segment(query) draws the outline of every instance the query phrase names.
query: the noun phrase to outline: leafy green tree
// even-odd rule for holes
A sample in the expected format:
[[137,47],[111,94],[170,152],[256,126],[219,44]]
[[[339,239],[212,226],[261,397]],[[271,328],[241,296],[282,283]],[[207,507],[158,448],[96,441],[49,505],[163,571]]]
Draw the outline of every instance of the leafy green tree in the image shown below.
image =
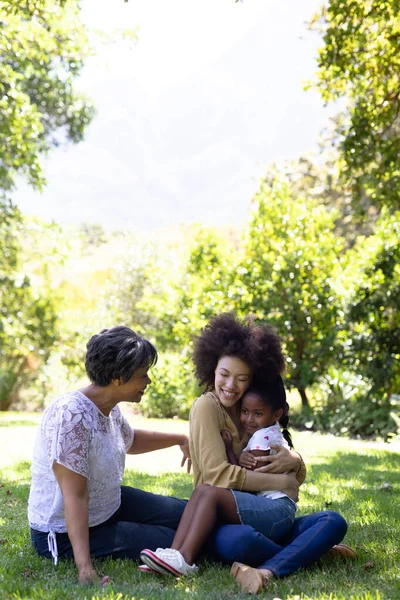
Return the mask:
[[377,207],[387,206],[397,210],[400,206],[399,182],[400,170],[399,154],[400,150],[400,2],[391,0],[330,0],[315,17],[312,24],[323,32],[324,45],[319,52],[318,87],[325,102],[330,102],[346,96],[348,103],[343,118],[337,117],[336,137],[333,141],[339,148],[342,161],[342,172],[352,187],[353,199],[364,215],[371,204]]
[[209,228],[196,226],[191,231],[192,240],[187,249],[187,253],[184,259],[185,265],[183,276],[178,282],[179,294],[173,326],[173,337],[181,345],[187,346],[189,352],[193,336],[198,334],[214,314],[234,309],[235,305],[233,299],[234,292],[232,287],[235,277],[235,266],[237,259],[234,240],[230,239],[228,230],[224,232]]
[[385,211],[378,223],[374,235],[367,238],[360,238],[350,255],[353,265],[353,272],[349,273],[353,281],[352,292],[348,303],[349,357],[353,368],[359,370],[371,385],[370,394],[386,404],[388,411],[391,396],[400,390],[400,211],[391,215]]
[[50,296],[39,293],[33,289],[30,279],[25,273],[20,262],[20,247],[19,238],[23,229],[22,218],[18,210],[9,202],[4,199],[0,201],[0,206],[3,217],[0,221],[0,380],[0,410],[7,410],[16,399],[21,388],[34,378],[40,364],[47,360],[51,348],[54,343],[57,317],[54,305]]
[[335,272],[340,269],[339,258],[343,243],[334,233],[335,214],[329,211],[315,198],[298,197],[283,178],[274,178],[263,181],[253,201],[253,211],[246,237],[243,261],[238,273],[245,290],[237,299],[237,305],[243,313],[254,313],[259,320],[270,322],[276,326],[285,343],[288,365],[287,382],[289,386],[298,390],[304,407],[310,405],[306,389],[317,382],[337,356],[337,337],[339,322],[343,317],[340,299],[335,289]]
[[41,157],[47,154],[50,148],[66,141],[78,142],[82,140],[85,128],[90,122],[94,113],[92,104],[82,95],[74,91],[73,84],[83,66],[83,62],[89,51],[88,40],[79,16],[79,5],[75,2],[60,3],[50,0],[39,2],[11,3],[1,0],[0,5],[0,53],[2,58],[0,64],[0,189],[9,190],[15,186],[16,175],[25,177],[32,186],[40,189],[44,182],[41,166]]

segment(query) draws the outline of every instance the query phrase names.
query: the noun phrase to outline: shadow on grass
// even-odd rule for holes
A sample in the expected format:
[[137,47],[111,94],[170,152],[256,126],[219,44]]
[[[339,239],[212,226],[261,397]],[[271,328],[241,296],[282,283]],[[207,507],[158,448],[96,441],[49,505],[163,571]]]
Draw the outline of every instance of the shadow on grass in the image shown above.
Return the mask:
[[[398,598],[396,545],[400,535],[400,524],[397,518],[400,478],[400,455],[375,451],[365,456],[353,452],[344,454],[337,453],[310,467],[304,495],[311,511],[327,508],[341,512],[350,523],[349,538],[355,544],[360,555],[360,561],[353,566],[324,562],[316,568],[301,570],[287,578],[273,583],[270,593],[278,597],[292,597],[297,594],[308,598],[373,600]],[[0,493],[0,538],[5,540],[0,549],[5,578],[2,584],[5,597],[54,600],[87,599],[87,592],[76,585],[76,571],[72,561],[61,561],[56,569],[49,560],[39,558],[31,547],[26,513],[29,485],[24,481],[17,482],[2,475]],[[191,594],[209,600],[225,598],[244,598],[229,574],[229,569],[213,564],[202,569],[193,581],[160,580],[155,576],[140,574],[136,563],[106,560],[100,572],[109,574],[116,583],[109,592],[100,592],[110,600],[118,597],[131,598],[133,589],[136,597],[160,600],[182,600]],[[184,498],[190,496],[192,489],[192,476],[182,473],[170,473],[157,476],[130,470],[125,471],[124,484],[150,491]],[[13,466],[13,474],[24,479],[29,476],[30,461],[21,461]],[[378,490],[383,483],[390,483],[393,487],[392,491]],[[374,562],[372,570],[365,572],[364,565],[368,559]]]
[[343,515],[349,524],[347,543],[354,544],[361,552],[361,557],[369,560],[374,558],[371,554],[363,553],[363,547],[369,553],[375,549],[385,555],[389,563],[395,560],[397,540],[400,539],[400,521],[398,517],[398,511],[400,491],[400,454],[375,450],[364,456],[354,452],[338,453],[326,459],[324,463],[312,465],[308,472],[304,494],[304,499],[309,511],[327,509],[336,511]]

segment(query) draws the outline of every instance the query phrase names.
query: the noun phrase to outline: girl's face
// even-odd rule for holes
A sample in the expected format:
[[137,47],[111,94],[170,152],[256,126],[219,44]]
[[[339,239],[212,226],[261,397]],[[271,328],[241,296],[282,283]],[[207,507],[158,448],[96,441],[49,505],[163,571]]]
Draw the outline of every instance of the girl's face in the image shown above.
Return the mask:
[[241,398],[251,382],[252,371],[248,365],[237,357],[231,356],[223,356],[220,359],[215,370],[215,392],[224,407],[229,408],[235,405]]
[[270,426],[280,419],[283,413],[283,409],[274,410],[262,400],[258,394],[252,393],[251,392],[244,395],[242,402],[240,420],[246,431],[249,435],[253,435],[259,429]]

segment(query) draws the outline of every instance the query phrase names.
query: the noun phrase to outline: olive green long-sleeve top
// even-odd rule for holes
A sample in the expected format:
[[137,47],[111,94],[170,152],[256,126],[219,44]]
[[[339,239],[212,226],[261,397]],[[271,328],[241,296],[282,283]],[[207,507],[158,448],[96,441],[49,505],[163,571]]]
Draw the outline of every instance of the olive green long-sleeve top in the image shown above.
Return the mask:
[[[238,456],[246,445],[249,437],[246,433],[241,439],[235,424],[218,399],[212,392],[208,392],[195,400],[190,413],[190,435],[189,440],[194,480],[194,488],[203,483],[221,487],[242,490],[246,477],[246,469],[237,465],[230,464],[227,458],[224,443],[220,434],[221,430],[225,429],[231,432],[233,440],[233,451]],[[296,476],[300,484],[305,480],[306,469],[302,459]]]

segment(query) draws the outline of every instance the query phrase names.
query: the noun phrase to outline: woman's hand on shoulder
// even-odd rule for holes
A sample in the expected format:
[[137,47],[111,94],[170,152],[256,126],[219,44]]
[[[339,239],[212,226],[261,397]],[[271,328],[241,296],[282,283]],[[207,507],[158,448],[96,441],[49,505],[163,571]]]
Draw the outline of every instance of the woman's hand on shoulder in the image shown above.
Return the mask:
[[186,436],[184,436],[184,440],[179,446],[181,450],[183,455],[181,463],[181,467],[183,467],[187,460],[187,473],[190,473],[191,469],[191,461],[189,447],[189,438]]
[[255,470],[256,472],[280,474],[286,473],[292,471],[297,472],[300,464],[300,456],[295,452],[277,444],[271,444],[272,449],[276,450],[276,454],[263,457],[258,457],[257,460],[258,465],[264,463],[263,466],[258,466]]

